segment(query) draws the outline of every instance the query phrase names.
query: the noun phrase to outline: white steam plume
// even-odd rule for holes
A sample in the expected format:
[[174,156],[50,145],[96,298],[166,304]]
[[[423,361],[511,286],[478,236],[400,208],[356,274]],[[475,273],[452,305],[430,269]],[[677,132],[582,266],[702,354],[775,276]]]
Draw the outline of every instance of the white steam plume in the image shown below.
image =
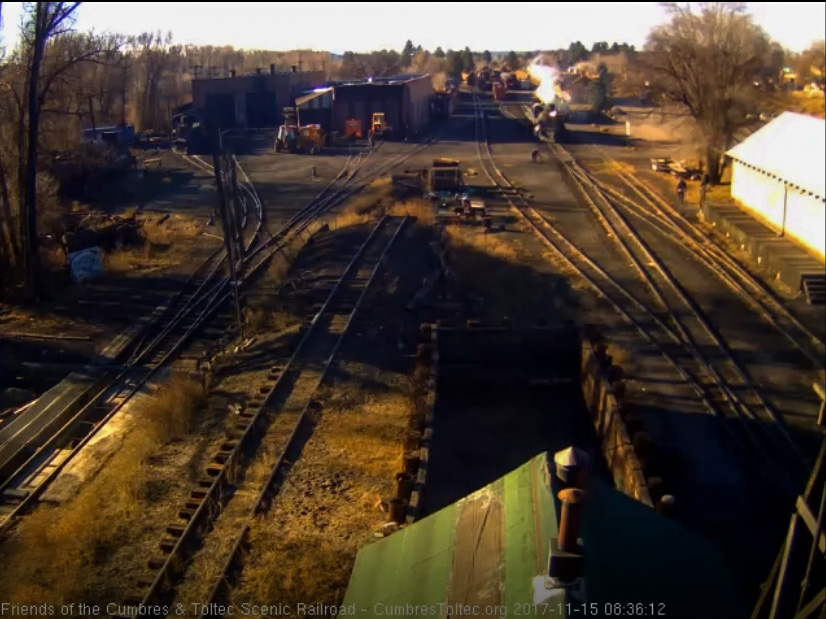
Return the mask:
[[568,101],[569,97],[567,93],[563,93],[558,85],[559,77],[559,73],[556,68],[543,63],[543,57],[540,55],[533,59],[527,68],[529,75],[538,82],[538,86],[536,90],[536,95],[543,104],[549,104],[559,100]]

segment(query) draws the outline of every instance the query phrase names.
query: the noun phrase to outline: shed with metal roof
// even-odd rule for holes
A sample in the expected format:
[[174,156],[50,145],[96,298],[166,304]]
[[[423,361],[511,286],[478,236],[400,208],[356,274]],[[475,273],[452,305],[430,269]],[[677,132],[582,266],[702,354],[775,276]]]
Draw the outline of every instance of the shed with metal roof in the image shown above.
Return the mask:
[[561,587],[549,577],[549,554],[560,528],[559,481],[553,473],[553,455],[544,452],[481,490],[359,551],[343,605],[357,617],[402,616],[413,617],[553,617],[603,616],[739,617],[728,572],[716,550],[675,522],[619,492],[595,477],[587,482],[581,518],[582,577],[571,587]]
[[826,255],[826,121],[811,116],[785,112],[726,153],[733,159],[732,196],[757,218],[783,236],[789,237],[823,260]]

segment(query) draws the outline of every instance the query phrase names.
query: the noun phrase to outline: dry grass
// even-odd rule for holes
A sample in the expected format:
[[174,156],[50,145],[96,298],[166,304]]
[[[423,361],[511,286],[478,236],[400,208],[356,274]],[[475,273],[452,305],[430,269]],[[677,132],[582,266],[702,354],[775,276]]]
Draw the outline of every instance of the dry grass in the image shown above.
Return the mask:
[[367,212],[362,213],[354,212],[344,212],[334,217],[329,221],[330,229],[335,230],[350,226],[365,224],[370,222],[372,218],[371,214]]
[[143,274],[155,272],[177,265],[188,251],[192,242],[202,236],[204,225],[198,219],[180,214],[161,215],[153,214],[139,218],[143,221],[143,232],[145,241],[142,247],[129,247],[110,252],[105,257],[105,267],[108,272],[123,274],[139,272]]
[[323,415],[313,438],[274,506],[270,516],[256,523],[250,534],[255,554],[245,571],[238,598],[253,600],[278,600],[286,604],[311,601],[333,604],[341,601],[358,550],[372,538],[373,532],[388,519],[375,505],[392,493],[393,477],[401,465],[401,443],[406,425],[406,417],[414,409],[409,382],[406,378],[389,389],[371,393],[358,385],[337,384],[330,399],[324,397]]
[[0,599],[13,603],[69,603],[92,598],[91,582],[97,565],[103,564],[117,548],[129,543],[131,533],[137,529],[145,507],[151,499],[146,483],[148,460],[160,452],[162,446],[192,430],[197,413],[204,406],[205,398],[200,384],[186,379],[175,378],[162,385],[141,409],[122,445],[100,472],[69,501],[57,507],[42,506],[22,522],[16,535],[8,540],[0,552],[5,575],[0,584]]
[[425,225],[433,225],[436,221],[436,209],[430,201],[420,198],[406,201],[399,203],[395,203],[389,208],[388,213],[392,215],[405,215],[415,217],[418,224]]
[[[734,204],[735,201],[731,194],[731,166],[727,166],[723,171],[721,182],[717,185],[709,187],[706,193],[706,201],[715,204]],[[700,182],[694,181],[689,181],[686,196],[686,202],[699,204],[700,200]]]
[[253,302],[247,305],[244,309],[244,322],[251,334],[276,333],[280,333],[298,324],[302,321],[291,312],[282,310],[268,308],[266,305]]
[[391,200],[392,186],[392,181],[390,176],[384,176],[375,180],[357,194],[344,203],[341,208],[341,213],[346,213],[365,214],[377,209]]
[[471,250],[514,264],[518,259],[517,249],[499,235],[493,234],[484,234],[476,228],[468,228],[460,226],[446,226],[448,244],[453,248],[460,250]]
[[447,226],[448,260],[453,279],[468,293],[484,302],[479,308],[482,313],[480,318],[496,322],[506,316],[511,318],[532,320],[552,314],[558,317],[569,317],[571,302],[568,295],[572,286],[564,277],[570,270],[555,257],[551,262],[554,268],[552,273],[546,270],[548,265],[547,260],[537,260],[536,250],[518,245],[521,238],[530,241],[531,236],[523,230],[522,236],[514,237],[508,234],[485,234],[479,227]]
[[608,353],[612,358],[613,365],[620,367],[626,377],[632,377],[638,369],[635,355],[633,351],[627,348],[617,345],[613,343],[609,343],[608,348]]

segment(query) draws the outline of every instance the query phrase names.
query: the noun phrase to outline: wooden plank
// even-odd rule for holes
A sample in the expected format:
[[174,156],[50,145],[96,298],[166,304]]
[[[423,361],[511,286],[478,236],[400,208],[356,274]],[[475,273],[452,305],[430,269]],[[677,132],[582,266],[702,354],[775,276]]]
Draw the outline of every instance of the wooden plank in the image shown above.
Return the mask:
[[[802,497],[798,497],[796,507],[798,513],[812,536],[814,536],[817,528],[817,520]],[[819,551],[822,553],[826,552],[826,536],[822,531],[817,539]]]
[[777,586],[775,590],[771,608],[769,615],[769,619],[779,619],[782,615],[782,608],[784,600],[785,588],[788,584],[786,578],[791,556],[794,547],[798,523],[800,516],[797,514],[793,514],[791,519],[783,552],[783,557],[781,563]]
[[532,604],[534,595],[532,579],[536,576],[537,556],[537,539],[534,511],[526,507],[532,506],[531,465],[527,463],[504,478],[505,526],[506,541],[505,550],[505,597],[506,608],[510,611],[515,608],[524,609],[526,604]]
[[795,616],[795,619],[808,619],[818,610],[823,606],[826,601],[826,589],[823,589]]
[[501,499],[489,488],[468,498],[462,503],[455,531],[455,536],[450,589],[448,593],[448,604],[465,605],[472,611],[461,616],[471,619],[480,619],[490,616],[490,609],[501,604],[501,598],[499,566],[504,548],[504,506]]

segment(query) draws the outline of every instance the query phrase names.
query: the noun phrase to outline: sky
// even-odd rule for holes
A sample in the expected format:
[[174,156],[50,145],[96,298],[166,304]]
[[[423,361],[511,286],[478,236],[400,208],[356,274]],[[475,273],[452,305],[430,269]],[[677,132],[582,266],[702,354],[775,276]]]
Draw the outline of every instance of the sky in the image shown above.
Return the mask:
[[[459,49],[468,46],[475,51],[525,51],[566,47],[573,41],[579,40],[589,47],[596,41],[619,42],[642,46],[650,29],[667,19],[664,10],[655,2],[576,2],[572,3],[522,2],[479,4],[452,2],[326,2],[300,3],[274,2],[194,3],[172,2],[86,2],[78,10],[77,29],[83,31],[114,32],[131,35],[146,31],[171,30],[175,43],[209,45],[231,45],[237,48],[283,50],[308,48],[328,50],[336,53],[369,51],[383,48],[401,50],[407,39],[432,51],[437,47]],[[747,3],[757,22],[776,40],[792,51],[803,51],[814,41],[826,38],[826,2],[754,2]],[[23,3],[2,2],[3,36],[7,47],[14,43]]]

